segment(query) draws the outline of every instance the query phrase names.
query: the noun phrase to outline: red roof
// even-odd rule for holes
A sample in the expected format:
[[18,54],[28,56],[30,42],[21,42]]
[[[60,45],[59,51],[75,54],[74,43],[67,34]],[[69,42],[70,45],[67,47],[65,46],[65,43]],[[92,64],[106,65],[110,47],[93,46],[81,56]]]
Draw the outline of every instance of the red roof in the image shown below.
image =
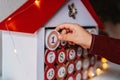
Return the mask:
[[[49,0],[36,0],[36,3],[35,0],[28,0],[28,2],[27,2],[21,7],[11,15],[2,22],[0,24],[0,29],[3,30],[7,30],[19,32],[32,33],[33,33],[43,26],[60,8],[66,1],[67,0],[51,0],[53,1]],[[82,0],[82,1],[90,13],[98,24],[99,26],[99,28],[103,28],[103,26],[101,22],[96,14],[88,0]]]

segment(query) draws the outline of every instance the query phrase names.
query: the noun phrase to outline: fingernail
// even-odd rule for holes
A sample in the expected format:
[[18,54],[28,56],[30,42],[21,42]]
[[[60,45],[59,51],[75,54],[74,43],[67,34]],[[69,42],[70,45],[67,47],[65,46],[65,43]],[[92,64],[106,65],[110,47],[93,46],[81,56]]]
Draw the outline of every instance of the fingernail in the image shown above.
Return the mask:
[[59,35],[58,39],[59,38],[61,41],[62,37]]

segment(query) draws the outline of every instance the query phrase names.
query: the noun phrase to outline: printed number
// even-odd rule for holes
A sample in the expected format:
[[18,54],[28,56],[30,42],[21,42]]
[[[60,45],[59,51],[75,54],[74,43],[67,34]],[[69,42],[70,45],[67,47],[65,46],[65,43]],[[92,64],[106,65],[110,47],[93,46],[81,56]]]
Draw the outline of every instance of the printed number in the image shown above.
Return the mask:
[[49,77],[53,76],[54,73],[53,70],[47,74],[49,75],[47,76],[51,76]]
[[61,53],[60,57],[60,61],[63,61],[64,55],[63,57],[63,53]]
[[54,35],[52,38],[52,43],[55,43],[54,39],[55,39]]
[[53,55],[55,54],[51,53],[50,54],[50,62],[53,62],[54,56]]

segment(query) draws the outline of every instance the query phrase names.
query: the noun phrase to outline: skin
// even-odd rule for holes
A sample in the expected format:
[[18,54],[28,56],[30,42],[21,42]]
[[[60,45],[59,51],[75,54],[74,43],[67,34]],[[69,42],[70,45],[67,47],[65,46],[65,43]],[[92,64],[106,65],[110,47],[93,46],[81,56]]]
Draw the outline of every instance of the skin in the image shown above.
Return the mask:
[[74,23],[65,23],[58,25],[55,30],[58,31],[62,30],[61,31],[61,34],[59,35],[59,39],[65,41],[69,42],[69,44],[73,44],[71,45],[76,44],[77,44],[83,47],[84,48],[85,48],[89,49],[91,45],[92,39],[92,35],[83,28],[78,24]]

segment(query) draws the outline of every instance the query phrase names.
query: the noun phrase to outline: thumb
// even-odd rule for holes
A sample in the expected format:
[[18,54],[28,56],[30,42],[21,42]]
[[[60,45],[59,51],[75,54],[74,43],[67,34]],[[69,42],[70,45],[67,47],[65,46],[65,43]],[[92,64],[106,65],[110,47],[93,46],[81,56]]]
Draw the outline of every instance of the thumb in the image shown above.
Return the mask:
[[71,41],[71,36],[70,38],[71,34],[67,33],[69,34],[63,34],[59,35],[59,39],[65,41]]

